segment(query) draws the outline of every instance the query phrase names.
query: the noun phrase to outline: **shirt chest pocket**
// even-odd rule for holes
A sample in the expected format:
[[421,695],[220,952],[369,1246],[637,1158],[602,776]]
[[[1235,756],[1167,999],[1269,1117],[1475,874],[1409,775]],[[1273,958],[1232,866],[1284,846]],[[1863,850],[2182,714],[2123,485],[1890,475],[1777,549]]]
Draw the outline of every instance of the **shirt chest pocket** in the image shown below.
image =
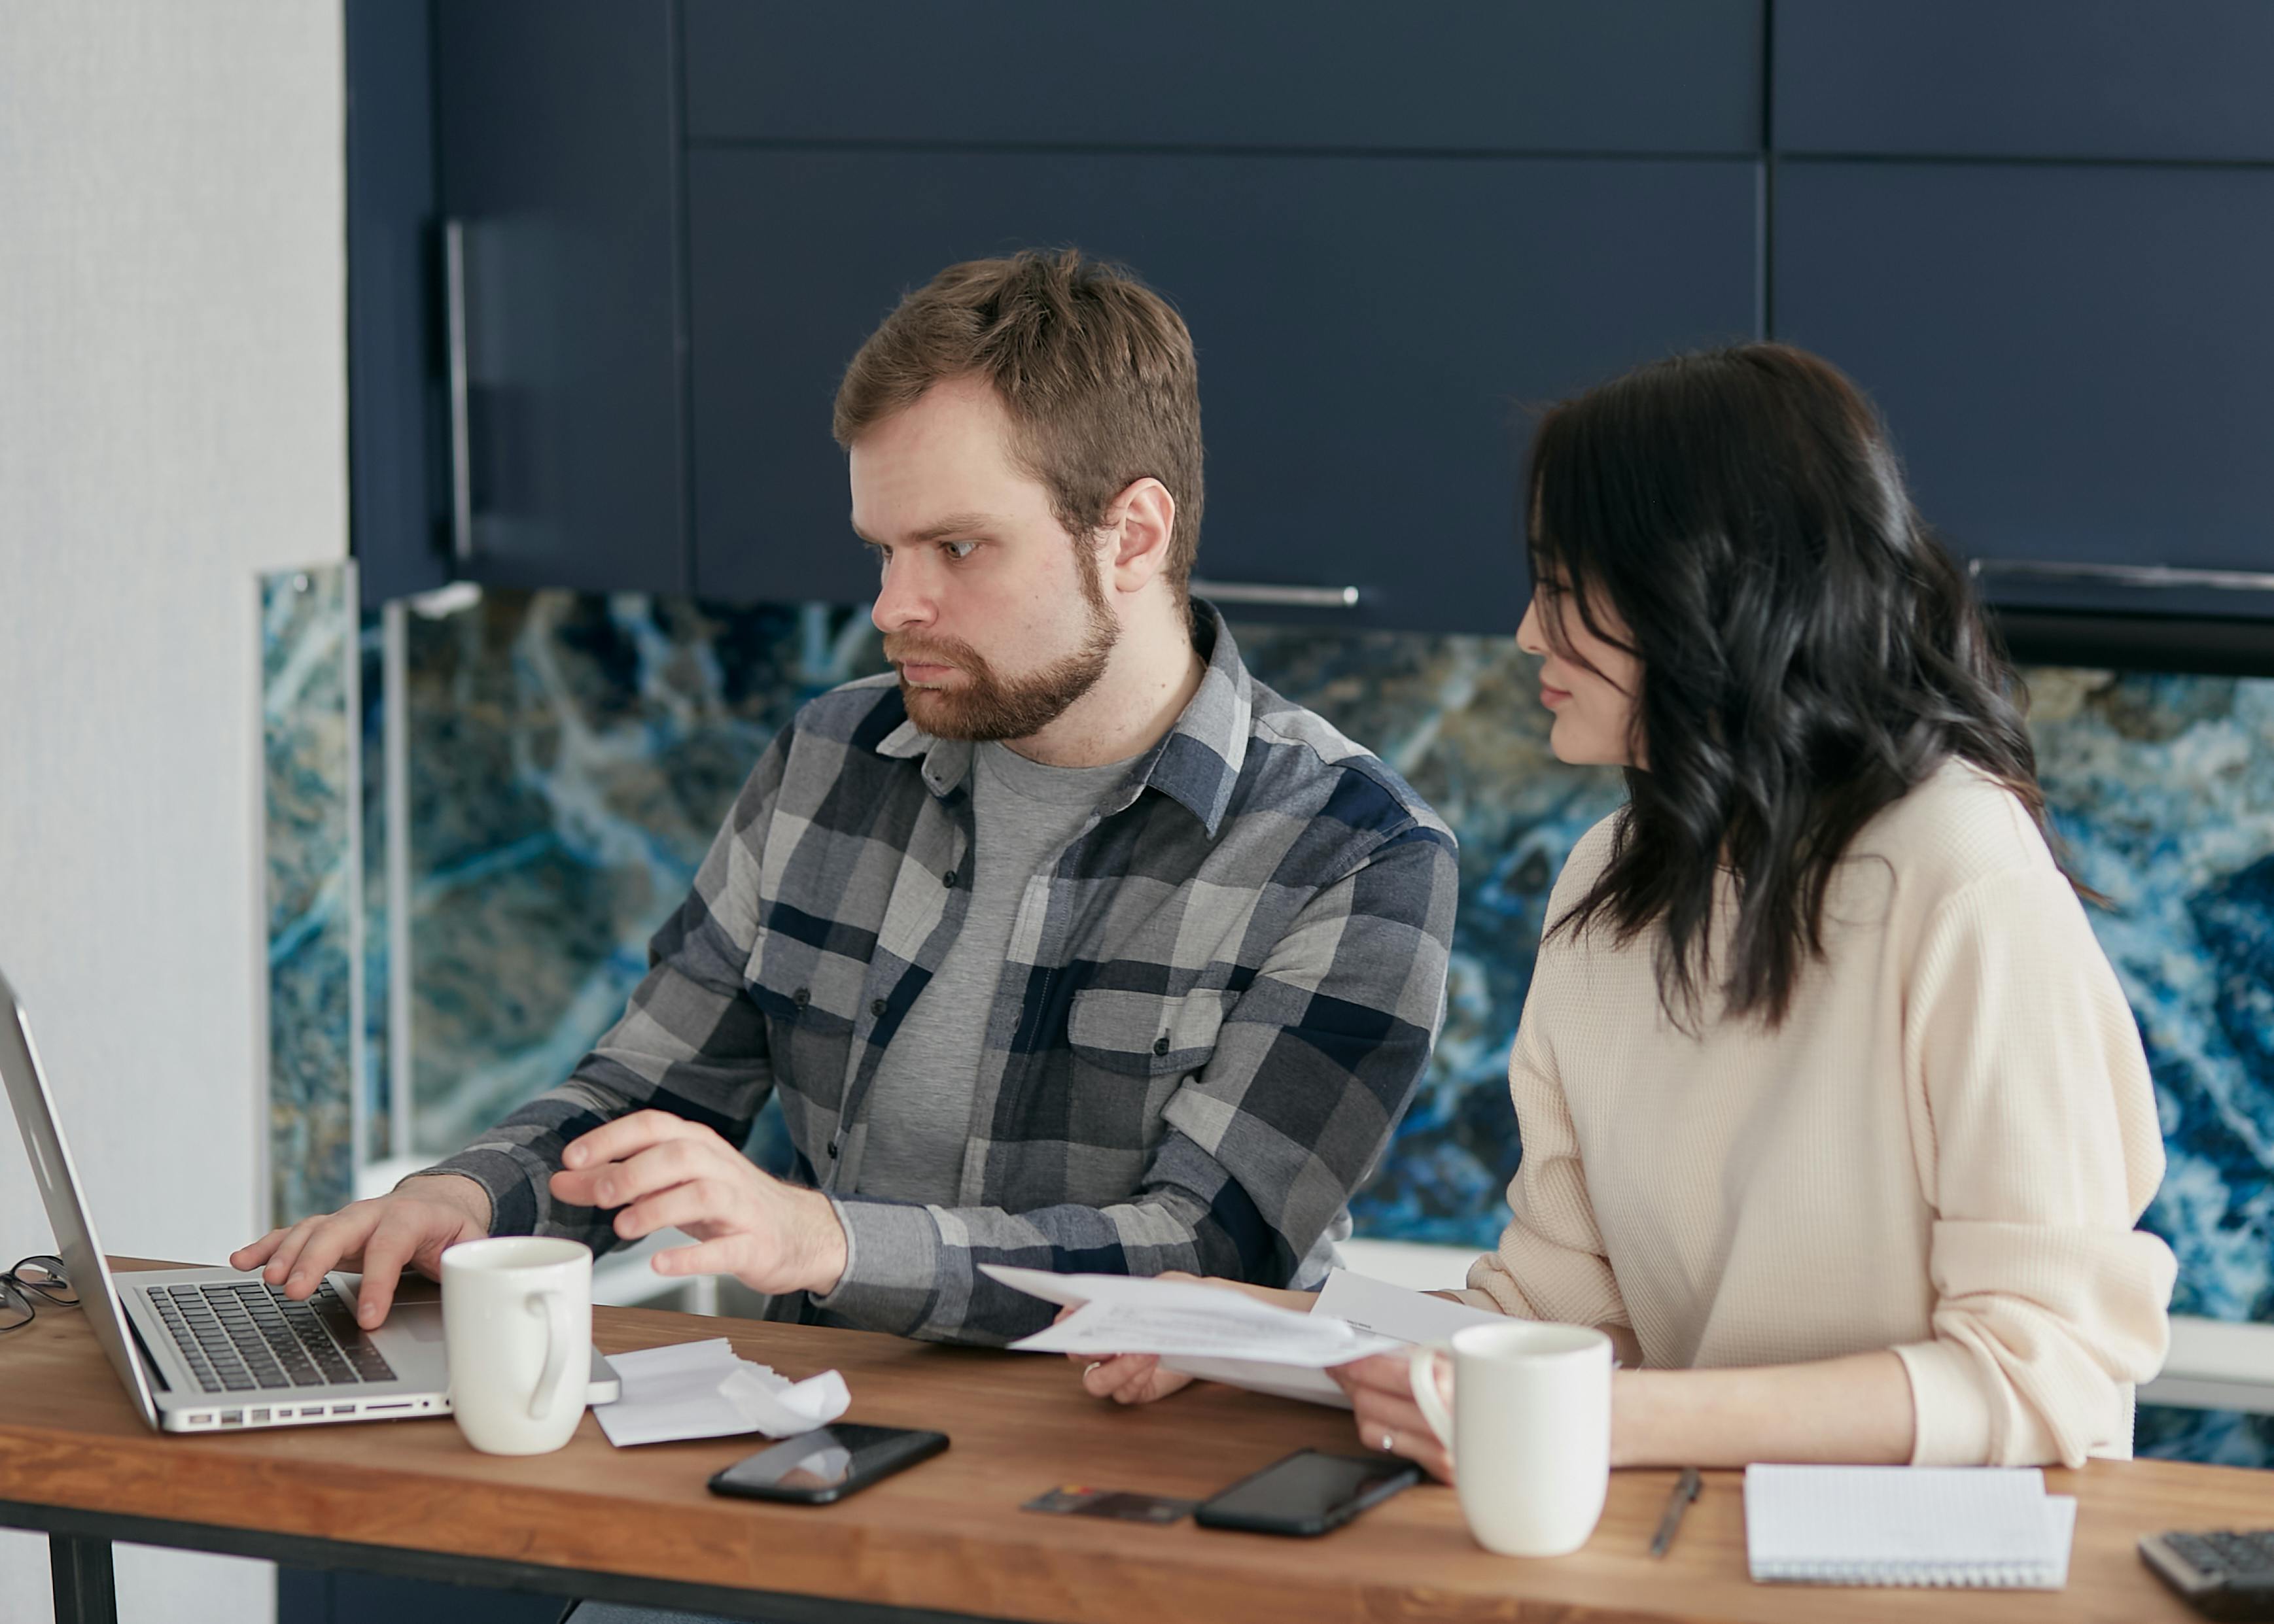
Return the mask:
[[865,981],[867,966],[774,930],[761,930],[744,972],[746,992],[765,1018],[777,1084],[825,1109],[835,1109],[841,1096],[855,1023],[854,1017]]
[[1177,1076],[1201,1069],[1213,1056],[1227,1010],[1236,996],[1219,989],[1199,990],[1179,996],[1091,988],[1075,995],[1068,1014],[1068,1042],[1076,1058],[1084,1064],[1120,1076],[1149,1079]]
[[794,1021],[819,1031],[849,1033],[866,979],[867,965],[774,930],[762,929],[745,967],[745,982],[749,995],[768,1017]]

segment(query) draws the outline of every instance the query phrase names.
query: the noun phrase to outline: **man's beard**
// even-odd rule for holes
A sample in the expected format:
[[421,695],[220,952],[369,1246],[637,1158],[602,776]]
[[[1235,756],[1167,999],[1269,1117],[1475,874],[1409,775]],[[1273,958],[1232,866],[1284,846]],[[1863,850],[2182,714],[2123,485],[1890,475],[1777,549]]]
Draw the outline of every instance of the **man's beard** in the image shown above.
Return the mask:
[[1024,677],[1002,678],[971,645],[960,640],[893,635],[884,639],[885,656],[899,668],[907,663],[946,665],[959,669],[966,680],[955,689],[912,687],[903,673],[900,685],[909,716],[926,732],[938,738],[997,742],[1029,737],[1050,724],[1094,688],[1105,671],[1119,630],[1107,605],[1094,561],[1085,559],[1078,565],[1088,613],[1084,639],[1080,648]]

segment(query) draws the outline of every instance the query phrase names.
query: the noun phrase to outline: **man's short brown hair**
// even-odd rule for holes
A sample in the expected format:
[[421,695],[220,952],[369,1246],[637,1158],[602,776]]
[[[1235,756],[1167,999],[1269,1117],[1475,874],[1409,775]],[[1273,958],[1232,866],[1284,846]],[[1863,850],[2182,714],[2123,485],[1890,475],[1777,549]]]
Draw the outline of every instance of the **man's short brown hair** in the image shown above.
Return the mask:
[[1048,489],[1058,520],[1080,540],[1100,530],[1113,499],[1139,477],[1156,477],[1174,500],[1176,512],[1163,573],[1181,602],[1196,552],[1202,506],[1202,460],[1196,363],[1189,331],[1171,305],[1123,269],[1088,259],[1072,249],[958,263],[906,297],[852,359],[836,397],[832,430],[841,447],[945,380],[972,376],[990,383],[1013,421],[1013,459]]

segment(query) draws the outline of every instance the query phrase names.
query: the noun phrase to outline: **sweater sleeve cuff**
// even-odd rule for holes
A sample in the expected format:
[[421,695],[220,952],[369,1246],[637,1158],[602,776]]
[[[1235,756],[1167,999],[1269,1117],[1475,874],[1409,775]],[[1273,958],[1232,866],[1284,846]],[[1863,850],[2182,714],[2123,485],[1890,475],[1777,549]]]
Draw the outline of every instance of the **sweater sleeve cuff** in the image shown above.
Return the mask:
[[508,1152],[490,1149],[474,1149],[462,1152],[397,1182],[396,1190],[410,1179],[448,1174],[471,1180],[485,1191],[490,1204],[489,1232],[493,1235],[531,1234],[537,1217],[535,1199],[523,1166]]
[[916,1335],[926,1324],[940,1286],[940,1233],[929,1208],[920,1205],[862,1199],[845,1199],[832,1194],[828,1198],[846,1236],[847,1255],[844,1271],[833,1290],[810,1298],[812,1304],[866,1328],[906,1335]]
[[1904,1365],[1913,1399],[1915,1433],[1910,1464],[1916,1466],[1980,1466],[1990,1459],[1992,1415],[1976,1360],[1963,1349],[1946,1342],[1930,1342],[1896,1346],[1893,1350]]

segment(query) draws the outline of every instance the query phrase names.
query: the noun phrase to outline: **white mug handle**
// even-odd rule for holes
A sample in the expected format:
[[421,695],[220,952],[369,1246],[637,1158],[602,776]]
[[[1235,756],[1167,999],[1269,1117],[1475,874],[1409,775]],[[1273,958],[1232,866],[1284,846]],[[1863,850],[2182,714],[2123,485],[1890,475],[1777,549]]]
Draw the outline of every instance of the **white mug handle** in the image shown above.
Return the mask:
[[1437,1380],[1438,1358],[1442,1350],[1429,1345],[1417,1345],[1409,1351],[1410,1381],[1415,1402],[1449,1454],[1454,1447],[1454,1420],[1439,1391]]
[[547,1321],[546,1353],[541,1373],[530,1398],[528,1414],[531,1420],[543,1420],[565,1396],[560,1390],[567,1371],[571,1327],[568,1294],[554,1289],[531,1293],[524,1305],[531,1315],[544,1315]]

